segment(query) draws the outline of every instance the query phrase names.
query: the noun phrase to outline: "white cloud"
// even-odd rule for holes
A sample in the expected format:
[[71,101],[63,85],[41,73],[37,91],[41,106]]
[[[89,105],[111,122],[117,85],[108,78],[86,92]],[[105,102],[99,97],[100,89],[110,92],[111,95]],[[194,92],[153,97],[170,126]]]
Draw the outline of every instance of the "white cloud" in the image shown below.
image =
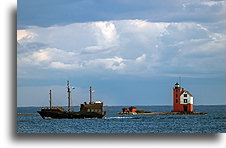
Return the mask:
[[34,33],[26,30],[17,30],[17,41],[22,42],[23,42],[24,39],[26,41],[24,42],[32,41],[33,38],[37,36],[38,35]]
[[144,61],[146,58],[146,54],[144,54],[141,56],[136,58],[136,62],[140,63]]
[[208,1],[200,3],[202,4],[210,7],[213,6],[219,5],[224,6],[225,2],[223,1]]
[[18,53],[18,65],[22,70],[19,72],[26,73],[26,68],[35,68],[48,69],[81,71],[85,69],[87,72],[92,71],[103,74],[107,70],[114,73],[138,75],[146,75],[164,73],[170,73],[176,66],[179,71],[188,72],[183,69],[189,69],[190,73],[197,73],[208,72],[209,67],[201,65],[205,62],[209,62],[214,66],[211,71],[216,72],[222,70],[222,65],[225,46],[225,36],[223,33],[215,32],[211,28],[204,24],[196,23],[165,23],[161,22],[155,23],[142,20],[120,20],[116,21],[93,22],[85,23],[75,23],[63,26],[45,27],[33,27],[26,30],[17,31],[21,33],[19,43],[22,43],[19,48],[24,52]]
[[[40,49],[36,51],[27,52],[18,54],[17,59],[18,57],[18,66],[24,66],[28,65],[30,66],[35,65],[33,66],[38,65],[46,69],[51,62],[56,62],[62,63],[67,62],[69,63],[74,60],[74,58],[79,54],[77,54],[73,52],[68,52],[60,49],[54,48],[46,48],[44,49]],[[56,66],[52,66],[55,68],[58,66]],[[59,66],[59,67],[63,67],[61,66]]]
[[131,19],[130,24],[135,26],[137,28],[142,28],[140,29],[147,27],[148,27],[148,22],[143,20],[132,20]]
[[50,53],[48,50],[41,50],[43,49],[39,50],[38,52],[34,52],[32,56],[39,61],[47,61],[51,60]]
[[67,64],[60,62],[51,62],[50,65],[51,68],[58,69],[71,69],[75,67],[75,66],[71,64]]
[[[99,45],[100,44],[112,44],[116,40],[118,36],[117,37],[117,33],[114,23],[110,22],[94,22],[93,24],[95,28],[94,28],[95,30],[98,29],[95,34],[97,37]],[[104,40],[105,42],[102,41]]]
[[205,30],[203,31],[208,31],[208,29],[202,25],[201,24],[197,24],[197,28],[198,26],[199,28]]
[[[211,0],[207,1],[209,0],[205,0],[203,1],[190,1],[186,3],[183,3],[182,6],[183,8],[190,7],[190,9],[192,8],[193,10],[199,8],[200,11],[201,9],[204,13],[206,11],[207,13],[207,11],[210,7],[219,6],[221,6],[218,8],[224,9],[225,2],[224,0],[222,1],[213,1]],[[210,9],[209,12],[212,12]],[[219,9],[218,11],[220,11]]]
[[224,34],[216,33],[212,33],[208,36],[214,41],[225,41],[225,35]]
[[125,65],[124,61],[126,61],[125,59],[121,58],[116,56],[116,57],[111,58],[99,59],[90,60],[86,62],[85,61],[85,65],[89,67],[100,68],[109,69],[114,71],[118,70],[122,70],[126,65]]

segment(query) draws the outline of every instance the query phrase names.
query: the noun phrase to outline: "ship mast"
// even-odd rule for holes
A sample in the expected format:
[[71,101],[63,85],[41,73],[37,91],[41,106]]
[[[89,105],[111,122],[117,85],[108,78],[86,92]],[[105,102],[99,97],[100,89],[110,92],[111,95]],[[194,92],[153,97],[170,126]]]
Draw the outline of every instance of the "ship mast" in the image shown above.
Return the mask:
[[68,99],[68,111],[70,111],[70,99],[71,101],[70,95],[70,91],[71,93],[69,85],[69,81],[67,81],[67,85]]
[[52,100],[51,89],[49,93],[50,97],[50,109],[52,109]]
[[90,85],[90,105],[92,102],[92,89]]

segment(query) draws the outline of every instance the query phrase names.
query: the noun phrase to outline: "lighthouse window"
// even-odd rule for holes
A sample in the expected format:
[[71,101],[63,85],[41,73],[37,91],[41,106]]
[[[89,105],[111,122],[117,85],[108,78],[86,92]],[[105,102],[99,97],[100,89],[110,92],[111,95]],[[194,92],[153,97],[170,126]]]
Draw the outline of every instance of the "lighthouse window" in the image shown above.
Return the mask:
[[178,103],[178,99],[176,99],[176,103]]
[[178,97],[177,93],[176,96],[177,97]]
[[184,103],[187,103],[187,99],[184,99]]
[[184,97],[187,97],[187,94],[184,94]]

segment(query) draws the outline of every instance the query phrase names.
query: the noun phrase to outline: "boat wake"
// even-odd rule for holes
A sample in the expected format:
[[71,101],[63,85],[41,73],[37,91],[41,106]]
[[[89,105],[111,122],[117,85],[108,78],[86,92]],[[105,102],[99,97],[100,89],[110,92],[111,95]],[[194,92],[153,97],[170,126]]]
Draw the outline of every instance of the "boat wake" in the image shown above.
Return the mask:
[[123,117],[117,116],[119,117],[105,117],[102,119],[139,119],[139,117]]

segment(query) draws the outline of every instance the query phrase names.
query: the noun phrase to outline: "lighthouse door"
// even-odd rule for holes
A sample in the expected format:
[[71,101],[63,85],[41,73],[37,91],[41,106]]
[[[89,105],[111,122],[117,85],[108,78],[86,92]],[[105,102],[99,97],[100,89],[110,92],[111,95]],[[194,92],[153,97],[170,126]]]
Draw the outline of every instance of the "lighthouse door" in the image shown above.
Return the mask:
[[188,109],[188,106],[186,105],[182,106],[184,107],[184,111],[186,111],[187,113]]

